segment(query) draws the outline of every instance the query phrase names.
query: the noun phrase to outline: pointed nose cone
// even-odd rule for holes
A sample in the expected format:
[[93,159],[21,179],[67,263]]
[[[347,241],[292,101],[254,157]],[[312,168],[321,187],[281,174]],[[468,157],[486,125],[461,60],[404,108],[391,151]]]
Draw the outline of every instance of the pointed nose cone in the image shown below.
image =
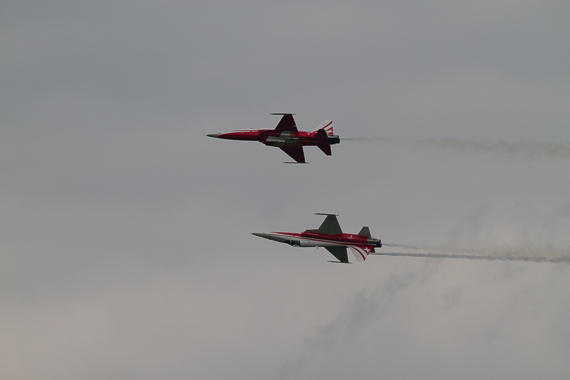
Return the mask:
[[222,133],[215,133],[211,134],[207,134],[208,137],[219,138],[221,134]]
[[274,233],[252,233],[252,235],[253,235],[270,240],[280,242],[284,242],[288,239]]
[[276,241],[280,241],[280,240],[275,238],[272,234],[264,233],[252,233],[252,235],[267,239]]

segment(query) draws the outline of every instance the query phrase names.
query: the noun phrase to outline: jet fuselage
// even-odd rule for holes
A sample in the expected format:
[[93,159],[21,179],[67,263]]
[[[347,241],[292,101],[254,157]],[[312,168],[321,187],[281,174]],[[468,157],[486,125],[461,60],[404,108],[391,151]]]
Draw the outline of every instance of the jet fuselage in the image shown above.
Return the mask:
[[305,146],[317,146],[327,155],[332,156],[331,145],[340,143],[339,136],[333,134],[332,120],[326,120],[311,132],[303,131],[298,131],[292,114],[286,113],[283,117],[275,129],[238,130],[227,132],[209,134],[206,136],[217,138],[230,140],[253,141],[258,141],[268,146],[278,147],[298,163],[306,163],[303,148]]
[[330,145],[337,144],[341,141],[338,135],[328,135],[324,133],[322,135],[315,132],[310,132],[300,131],[296,132],[286,131],[279,132],[269,129],[262,129],[258,130],[239,130],[226,132],[222,133],[208,134],[209,137],[232,140],[253,141],[258,141],[266,145],[279,147],[283,146],[296,147],[307,146]]
[[280,242],[286,243],[294,246],[305,247],[313,247],[340,246],[338,245],[344,246],[359,245],[366,246],[381,247],[381,243],[380,239],[370,238],[353,234],[327,235],[310,231],[306,231],[302,233],[277,232],[265,233],[253,233],[253,235]]
[[326,218],[318,229],[310,229],[300,233],[281,232],[261,233],[253,233],[253,235],[271,240],[288,244],[297,247],[323,247],[327,250],[342,263],[349,263],[347,252],[347,248],[350,248],[356,260],[361,262],[365,261],[368,255],[375,252],[374,247],[382,247],[381,240],[372,237],[368,227],[364,226],[358,234],[351,234],[343,233],[335,214],[326,214],[318,213],[315,215],[324,215]]
[[374,247],[382,247],[381,240],[369,237],[352,234],[348,234],[344,233],[336,235],[329,235],[311,231],[306,231],[302,233],[276,232],[266,233],[253,233],[253,235],[271,240],[288,244],[295,247],[344,247],[351,248],[356,256],[357,254],[361,256],[363,261],[366,259],[367,255],[374,251]]

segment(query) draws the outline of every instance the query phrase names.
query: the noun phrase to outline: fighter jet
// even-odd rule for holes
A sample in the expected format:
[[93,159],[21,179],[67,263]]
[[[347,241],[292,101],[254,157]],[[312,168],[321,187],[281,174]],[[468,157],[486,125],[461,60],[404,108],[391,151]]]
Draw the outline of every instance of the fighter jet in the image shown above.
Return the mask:
[[333,134],[332,121],[326,120],[310,132],[298,131],[292,113],[273,113],[270,115],[283,115],[280,122],[275,129],[243,130],[239,130],[221,133],[208,134],[207,136],[224,139],[258,141],[266,145],[279,147],[282,150],[298,163],[305,163],[303,146],[317,146],[327,155],[332,155],[331,149],[330,145],[336,144],[340,142],[339,136]]
[[319,229],[310,229],[300,233],[275,232],[267,233],[252,233],[253,235],[288,244],[295,247],[323,247],[340,261],[331,261],[329,262],[342,263],[349,263],[347,252],[347,246],[351,250],[356,260],[360,262],[365,261],[369,254],[375,252],[375,247],[381,248],[382,244],[380,239],[372,238],[368,227],[365,225],[357,235],[343,233],[335,214],[325,214],[317,213],[314,215],[325,215],[326,217]]

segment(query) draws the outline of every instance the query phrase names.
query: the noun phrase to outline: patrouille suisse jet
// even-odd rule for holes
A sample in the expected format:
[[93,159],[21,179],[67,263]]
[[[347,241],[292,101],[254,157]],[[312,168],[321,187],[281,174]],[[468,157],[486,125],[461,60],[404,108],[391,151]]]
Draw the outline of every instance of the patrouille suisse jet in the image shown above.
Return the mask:
[[209,134],[206,136],[224,139],[258,141],[266,145],[279,147],[282,150],[298,163],[305,163],[303,146],[318,146],[327,156],[332,154],[330,145],[336,144],[340,142],[339,136],[333,134],[332,121],[328,120],[323,122],[311,132],[298,131],[292,113],[273,113],[270,115],[283,115],[281,120],[275,129],[243,130],[239,130],[221,133]]
[[310,229],[300,233],[273,232],[271,233],[253,233],[253,235],[280,242],[289,244],[295,247],[324,247],[338,259],[340,263],[349,263],[347,252],[347,247],[350,248],[356,260],[362,262],[366,259],[369,254],[375,252],[374,248],[382,246],[380,239],[372,238],[368,227],[364,226],[357,235],[343,233],[335,214],[322,214],[318,213],[314,215],[326,215],[326,218],[321,225],[319,229]]

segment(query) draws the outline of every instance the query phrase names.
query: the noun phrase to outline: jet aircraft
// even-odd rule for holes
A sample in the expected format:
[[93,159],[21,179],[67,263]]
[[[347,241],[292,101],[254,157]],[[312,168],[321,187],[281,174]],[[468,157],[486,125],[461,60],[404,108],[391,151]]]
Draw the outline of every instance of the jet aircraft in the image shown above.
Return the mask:
[[372,238],[368,227],[365,225],[357,235],[343,233],[335,214],[325,214],[317,213],[314,215],[325,215],[326,217],[319,229],[310,229],[300,233],[277,232],[265,233],[252,233],[253,235],[280,242],[289,244],[295,247],[323,247],[326,249],[342,263],[349,263],[347,252],[347,246],[351,250],[356,260],[360,262],[365,261],[368,255],[375,252],[374,247],[380,248],[382,244],[380,239]]
[[280,121],[275,129],[244,130],[239,130],[221,133],[209,134],[206,136],[224,139],[239,140],[258,141],[266,145],[278,147],[282,150],[298,163],[305,163],[305,159],[303,146],[317,146],[327,155],[332,155],[331,149],[330,145],[337,144],[340,142],[339,136],[333,134],[332,121],[326,120],[311,132],[298,131],[292,113],[273,113],[270,115],[283,115]]

